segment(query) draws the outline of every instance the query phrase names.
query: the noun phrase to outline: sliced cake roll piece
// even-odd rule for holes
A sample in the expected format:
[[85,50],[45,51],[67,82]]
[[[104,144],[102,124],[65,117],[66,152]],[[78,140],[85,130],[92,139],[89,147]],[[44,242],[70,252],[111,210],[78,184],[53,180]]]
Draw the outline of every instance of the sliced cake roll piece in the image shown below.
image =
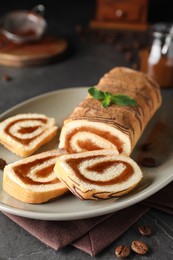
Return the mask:
[[101,149],[116,149],[119,153],[123,153],[129,155],[132,151],[147,124],[161,104],[161,97],[160,88],[158,84],[148,76],[140,72],[128,68],[118,67],[113,69],[108,73],[104,75],[96,86],[97,89],[103,92],[108,92],[114,95],[121,94],[127,96],[136,101],[137,105],[123,105],[123,106],[112,103],[108,107],[103,107],[102,102],[96,98],[89,95],[75,109],[70,116],[64,122],[60,136],[60,141],[59,148],[65,148],[69,153],[73,153]]
[[73,194],[81,199],[88,199],[92,200],[105,199],[121,196],[131,191],[139,183],[143,176],[141,171],[137,164],[130,158],[128,156],[117,154],[115,150],[99,150],[95,151],[86,152],[71,154],[63,155],[58,158],[54,168],[56,175],[60,180],[66,184],[69,189]]
[[13,197],[23,202],[30,203],[42,203],[58,197],[62,195],[68,191],[67,186],[60,182],[53,170],[57,159],[64,152],[57,149],[58,150],[53,150],[45,152],[25,158],[13,163],[9,164],[4,168],[3,181],[3,187],[4,191]]
[[32,154],[43,145],[47,143],[54,138],[57,133],[58,128],[55,124],[55,118],[50,118],[42,114],[29,113],[27,114],[19,114],[11,117],[5,120],[0,123],[0,143],[4,145],[8,149],[14,153],[22,157],[26,157]]

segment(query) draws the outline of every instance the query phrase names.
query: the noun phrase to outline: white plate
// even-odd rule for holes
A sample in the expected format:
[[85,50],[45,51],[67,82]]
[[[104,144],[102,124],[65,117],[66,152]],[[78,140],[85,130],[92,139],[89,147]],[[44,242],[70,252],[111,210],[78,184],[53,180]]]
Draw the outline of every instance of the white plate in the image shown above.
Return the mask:
[[[170,154],[163,164],[158,167],[152,168],[144,168],[144,177],[143,179],[136,189],[127,195],[117,199],[113,199],[102,201],[82,201],[71,194],[48,203],[37,205],[23,203],[7,195],[2,189],[2,180],[3,172],[0,173],[0,210],[6,212],[25,217],[46,220],[67,220],[87,218],[102,215],[120,210],[132,205],[148,197],[156,192],[173,180],[173,173],[172,169],[173,161],[173,152],[170,150]],[[50,92],[24,102],[7,111],[1,116],[0,121],[15,114],[31,112],[42,113],[55,118],[58,125],[61,127],[63,121],[73,110],[80,101],[86,97],[87,93],[87,88],[70,88],[72,89],[67,89]],[[0,156],[9,163],[20,158],[10,152],[2,146],[0,146]],[[58,137],[54,141],[40,149],[39,152],[57,147],[58,143]],[[136,147],[132,157],[135,157],[138,152],[138,148]],[[148,126],[146,131],[150,131],[150,126]],[[168,106],[163,110],[167,109]],[[163,112],[165,115],[166,111]]]

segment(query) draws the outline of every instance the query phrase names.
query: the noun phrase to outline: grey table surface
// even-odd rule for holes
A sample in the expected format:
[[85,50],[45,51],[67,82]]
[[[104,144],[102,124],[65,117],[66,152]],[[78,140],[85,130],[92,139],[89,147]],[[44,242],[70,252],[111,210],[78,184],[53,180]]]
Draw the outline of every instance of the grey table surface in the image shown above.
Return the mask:
[[[91,16],[93,12],[93,5],[92,1],[88,1],[88,5],[84,4],[86,1],[75,1],[68,12],[69,20],[63,18],[67,16],[65,5],[71,2],[67,1],[60,1],[63,6],[58,6],[57,11],[59,15],[57,15],[51,0],[48,9],[47,18],[49,22],[49,32],[66,37],[69,41],[71,48],[70,54],[64,59],[53,64],[35,67],[19,68],[6,67],[0,66],[0,109],[1,113],[15,105],[23,101],[36,96],[40,94],[59,89],[66,88],[86,86],[92,86],[97,83],[101,76],[115,66],[128,66],[123,54],[116,51],[114,44],[110,44],[82,41],[77,34],[76,36],[74,28],[76,24],[81,23],[85,24]],[[81,251],[70,246],[58,251],[53,250],[35,238],[9,219],[2,213],[0,213],[0,260],[5,259],[16,259],[20,260],[39,259],[43,260],[47,259],[51,260],[58,259],[115,259],[114,251],[116,246],[120,244],[125,244],[130,245],[131,241],[140,238],[136,228],[142,224],[147,224],[152,227],[153,233],[150,237],[145,239],[150,248],[149,253],[145,256],[133,255],[126,259],[134,259],[173,260],[173,221],[172,216],[157,210],[151,209],[133,226],[95,258]],[[3,10],[1,10],[1,15],[10,9],[14,9],[17,6],[23,8],[24,4],[20,6],[18,1],[11,2],[7,1],[9,5],[3,5]],[[26,8],[29,8],[38,1],[25,1]],[[10,75],[11,81],[5,81],[3,75]],[[77,13],[76,7],[80,6],[82,13]]]

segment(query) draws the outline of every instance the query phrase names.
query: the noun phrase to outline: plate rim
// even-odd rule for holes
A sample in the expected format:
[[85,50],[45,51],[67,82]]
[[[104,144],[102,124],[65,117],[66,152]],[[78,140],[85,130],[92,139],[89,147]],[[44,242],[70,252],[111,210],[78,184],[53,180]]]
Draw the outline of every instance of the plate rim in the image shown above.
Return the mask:
[[0,113],[0,120],[7,114],[11,112],[15,109],[19,108],[19,107],[29,103],[36,100],[40,98],[44,98],[46,96],[51,95],[55,93],[62,92],[70,90],[76,90],[83,89],[87,90],[88,86],[78,86],[80,87],[75,87],[61,88],[56,90],[48,91],[26,99],[27,100],[22,101],[15,105],[11,107],[4,111],[5,112]]
[[163,188],[173,180],[170,176],[170,179],[167,179],[159,185],[150,190],[150,192],[146,191],[145,194],[146,195],[142,194],[139,196],[134,200],[133,198],[129,199],[130,202],[127,207],[124,207],[124,204],[127,204],[128,201],[122,202],[120,206],[118,206],[115,211],[115,209],[113,205],[107,209],[108,208],[97,209],[91,212],[83,212],[79,214],[80,213],[56,213],[34,212],[27,210],[20,209],[16,209],[0,202],[0,210],[5,212],[11,214],[22,217],[41,220],[58,221],[64,221],[75,220],[91,218],[101,216],[103,216],[107,214],[114,213],[121,210],[124,210],[142,201],[151,196]]

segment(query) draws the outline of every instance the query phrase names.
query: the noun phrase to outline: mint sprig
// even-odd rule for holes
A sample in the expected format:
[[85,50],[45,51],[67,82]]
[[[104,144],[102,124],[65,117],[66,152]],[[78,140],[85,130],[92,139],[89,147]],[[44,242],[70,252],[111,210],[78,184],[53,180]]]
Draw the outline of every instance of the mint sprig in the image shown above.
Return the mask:
[[114,94],[114,95],[109,92],[110,91],[104,91],[106,92],[101,91],[94,87],[90,87],[92,88],[89,88],[88,92],[94,99],[98,99],[98,100],[102,101],[102,105],[103,107],[107,107],[112,104],[115,104],[121,106],[133,106],[137,105],[137,101],[128,96],[123,94]]

